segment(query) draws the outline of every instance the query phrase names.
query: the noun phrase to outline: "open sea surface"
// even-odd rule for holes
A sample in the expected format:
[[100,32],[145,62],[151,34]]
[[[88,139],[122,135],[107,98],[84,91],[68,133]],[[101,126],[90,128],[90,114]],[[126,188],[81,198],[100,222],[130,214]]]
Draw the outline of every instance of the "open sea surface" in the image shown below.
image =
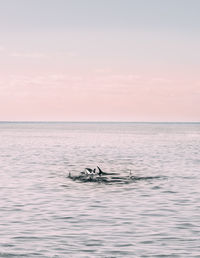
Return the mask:
[[[11,123],[1,122],[0,127],[0,257],[128,257],[200,257],[200,123],[35,123]],[[117,173],[124,176],[128,176],[131,169],[133,175],[143,178],[142,180],[107,183],[73,181],[67,177],[69,172],[76,176],[86,167],[94,168],[98,165],[103,171]]]

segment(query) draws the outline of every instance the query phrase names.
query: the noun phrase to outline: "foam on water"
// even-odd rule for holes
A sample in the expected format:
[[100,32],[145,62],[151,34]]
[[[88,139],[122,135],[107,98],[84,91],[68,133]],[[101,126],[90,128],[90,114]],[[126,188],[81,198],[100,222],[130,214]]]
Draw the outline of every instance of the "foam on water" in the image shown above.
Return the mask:
[[[0,209],[1,213],[0,228],[0,257],[164,257],[199,257],[200,225],[199,211],[200,207],[199,173],[200,155],[200,124],[152,123],[145,124],[133,123],[0,123],[0,161],[1,169],[0,192]],[[98,164],[103,170],[115,173],[119,173],[122,178],[127,177],[130,169],[135,177],[149,180],[134,180],[130,184],[114,182],[110,184],[74,181],[67,177],[69,172],[76,176],[86,167],[95,167]]]

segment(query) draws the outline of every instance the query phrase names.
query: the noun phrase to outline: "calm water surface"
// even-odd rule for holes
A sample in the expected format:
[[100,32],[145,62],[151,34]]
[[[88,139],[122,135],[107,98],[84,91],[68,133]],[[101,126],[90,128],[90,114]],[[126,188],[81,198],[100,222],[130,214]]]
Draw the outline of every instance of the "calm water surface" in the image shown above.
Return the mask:
[[[0,123],[0,257],[200,257],[200,124],[174,123],[67,123]],[[125,176],[131,170],[134,175],[144,177],[160,177],[149,180],[141,180],[129,183],[113,183],[109,184],[89,182],[85,183],[70,180],[67,176],[69,171],[76,176],[85,167],[95,167],[98,164],[104,171],[120,173]]]

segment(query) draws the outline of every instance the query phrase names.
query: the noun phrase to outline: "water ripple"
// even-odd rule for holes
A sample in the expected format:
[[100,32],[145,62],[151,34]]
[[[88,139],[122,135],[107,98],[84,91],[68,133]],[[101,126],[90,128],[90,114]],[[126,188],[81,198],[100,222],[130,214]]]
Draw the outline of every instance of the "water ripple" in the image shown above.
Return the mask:
[[[1,169],[0,192],[1,196],[0,205],[1,214],[0,227],[0,257],[199,257],[200,225],[199,215],[200,203],[199,180],[200,128],[199,124],[100,124],[49,123],[45,124],[23,124],[0,124],[0,149]],[[105,171],[118,172],[121,176],[110,181],[102,182],[72,180],[66,177],[70,171],[76,177],[85,166],[94,167],[99,164]],[[135,177],[132,181],[127,177],[130,170]]]

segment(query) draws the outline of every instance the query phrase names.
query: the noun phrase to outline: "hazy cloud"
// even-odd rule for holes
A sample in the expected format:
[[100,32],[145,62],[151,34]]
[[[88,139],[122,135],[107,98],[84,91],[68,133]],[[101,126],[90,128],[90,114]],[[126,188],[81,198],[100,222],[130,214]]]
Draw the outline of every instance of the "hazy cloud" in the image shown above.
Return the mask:
[[35,59],[39,59],[48,57],[46,54],[37,52],[14,52],[10,53],[10,56],[13,57],[20,58]]

